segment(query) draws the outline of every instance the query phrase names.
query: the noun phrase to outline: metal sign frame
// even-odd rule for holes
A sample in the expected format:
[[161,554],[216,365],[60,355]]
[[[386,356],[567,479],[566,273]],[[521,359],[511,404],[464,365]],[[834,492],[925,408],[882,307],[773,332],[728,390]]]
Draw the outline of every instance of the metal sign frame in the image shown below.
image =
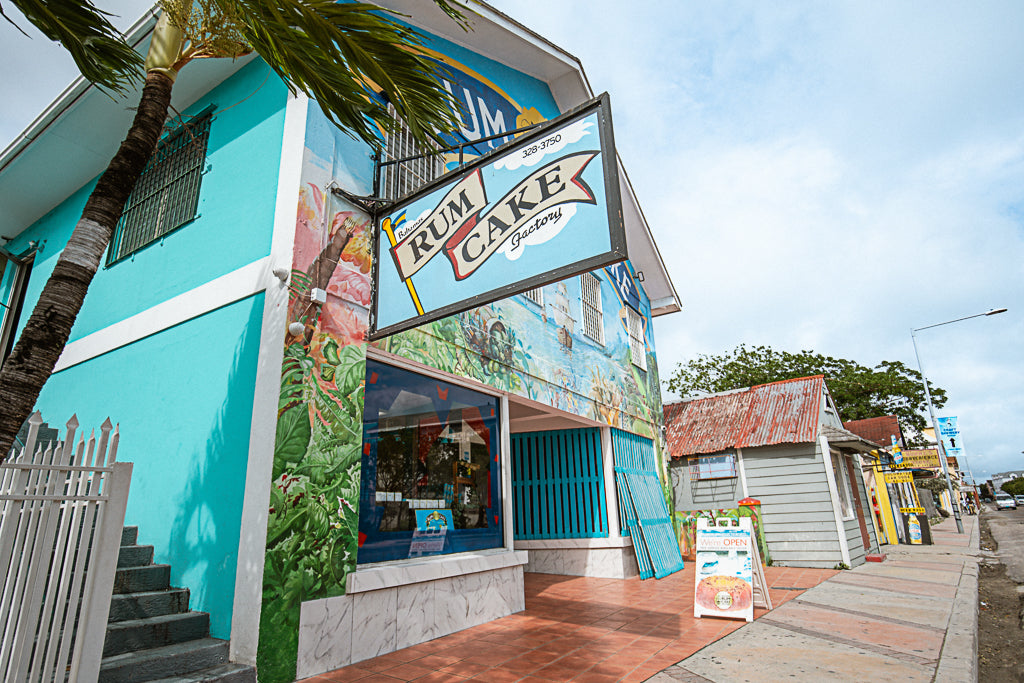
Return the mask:
[[[628,257],[609,98],[606,92],[596,98],[536,127],[516,139],[425,185],[416,192],[403,197],[374,216],[372,287],[368,340],[372,341],[535,288],[621,261]],[[435,309],[425,310],[420,314],[382,328],[377,328],[382,258],[395,258],[390,254],[382,253],[386,239],[381,239],[383,214],[393,215],[405,207],[443,187],[457,184],[503,157],[512,155],[542,139],[553,131],[597,112],[599,139],[610,247],[607,251],[509,283]],[[488,200],[486,208],[496,205]]]

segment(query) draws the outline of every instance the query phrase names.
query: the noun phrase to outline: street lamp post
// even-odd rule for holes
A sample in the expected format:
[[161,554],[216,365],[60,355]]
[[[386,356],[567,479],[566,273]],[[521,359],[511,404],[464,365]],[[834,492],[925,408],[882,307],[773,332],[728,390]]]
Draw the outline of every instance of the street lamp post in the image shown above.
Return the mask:
[[1006,312],[1006,308],[988,310],[987,312],[964,317],[911,330],[912,340],[919,369],[922,376],[928,408],[940,458],[940,465],[947,484],[947,488],[958,532],[962,534],[964,530],[959,507],[953,492],[951,479],[949,475],[945,451],[940,437],[934,410],[930,394],[929,384],[922,365],[916,342],[916,332],[977,317],[994,315]]

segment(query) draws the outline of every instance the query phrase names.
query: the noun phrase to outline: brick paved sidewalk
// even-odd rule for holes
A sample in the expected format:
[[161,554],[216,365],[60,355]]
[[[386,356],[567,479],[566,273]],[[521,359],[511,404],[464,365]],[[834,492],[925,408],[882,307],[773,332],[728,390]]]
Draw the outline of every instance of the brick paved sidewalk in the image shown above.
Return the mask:
[[[606,682],[644,680],[745,625],[746,621],[693,617],[694,563],[688,561],[684,570],[661,580],[614,580],[526,573],[526,611],[308,679],[309,683],[359,681],[363,683],[378,683],[480,680],[492,682],[520,681],[549,683],[553,681]],[[768,567],[765,574],[773,602],[777,607],[839,572],[832,570]],[[756,609],[755,617],[766,616],[766,610]]]
[[932,530],[934,546],[884,546],[888,559],[883,563],[868,563],[850,571],[844,571],[752,623],[649,679],[653,683],[721,683],[737,681],[852,681],[876,680],[972,683],[977,680],[977,554],[980,540],[976,516],[964,517],[965,534],[958,534],[953,520],[946,520]]

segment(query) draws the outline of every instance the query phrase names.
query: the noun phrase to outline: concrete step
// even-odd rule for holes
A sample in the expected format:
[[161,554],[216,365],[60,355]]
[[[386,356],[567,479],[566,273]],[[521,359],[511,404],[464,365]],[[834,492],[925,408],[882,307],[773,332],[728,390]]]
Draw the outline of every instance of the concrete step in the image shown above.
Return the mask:
[[134,683],[146,681],[154,681],[201,671],[226,664],[228,660],[228,641],[211,638],[175,644],[141,651],[121,654],[103,659],[98,679],[99,683]]
[[125,526],[122,530],[121,542],[120,545],[134,545],[137,543],[138,533],[138,526]]
[[126,545],[122,544],[119,550],[117,568],[137,567],[150,565],[153,561],[154,551],[154,546],[150,545]]
[[190,592],[184,588],[172,588],[167,590],[120,594],[113,595],[112,598],[108,622],[143,619],[150,617],[188,612]]
[[130,620],[108,623],[102,657],[109,657],[130,652],[162,647],[168,645],[206,638],[209,634],[209,614],[202,612],[185,612],[187,613],[165,615],[142,619]]
[[143,567],[137,567],[121,568],[116,571],[113,591],[115,594],[132,593],[163,590],[169,588],[170,565],[164,564],[154,564]]
[[256,683],[256,668],[238,664],[226,664],[185,675],[166,678],[153,681],[153,683]]

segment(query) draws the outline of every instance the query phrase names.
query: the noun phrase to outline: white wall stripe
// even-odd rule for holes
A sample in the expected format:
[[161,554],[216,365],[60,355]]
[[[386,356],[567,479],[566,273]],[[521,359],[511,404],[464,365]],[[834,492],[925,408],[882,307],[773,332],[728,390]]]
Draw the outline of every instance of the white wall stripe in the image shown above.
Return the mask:
[[265,289],[270,278],[279,282],[270,272],[269,259],[265,257],[208,282],[125,319],[72,342],[66,346],[54,369],[55,373],[89,360],[259,292]]

